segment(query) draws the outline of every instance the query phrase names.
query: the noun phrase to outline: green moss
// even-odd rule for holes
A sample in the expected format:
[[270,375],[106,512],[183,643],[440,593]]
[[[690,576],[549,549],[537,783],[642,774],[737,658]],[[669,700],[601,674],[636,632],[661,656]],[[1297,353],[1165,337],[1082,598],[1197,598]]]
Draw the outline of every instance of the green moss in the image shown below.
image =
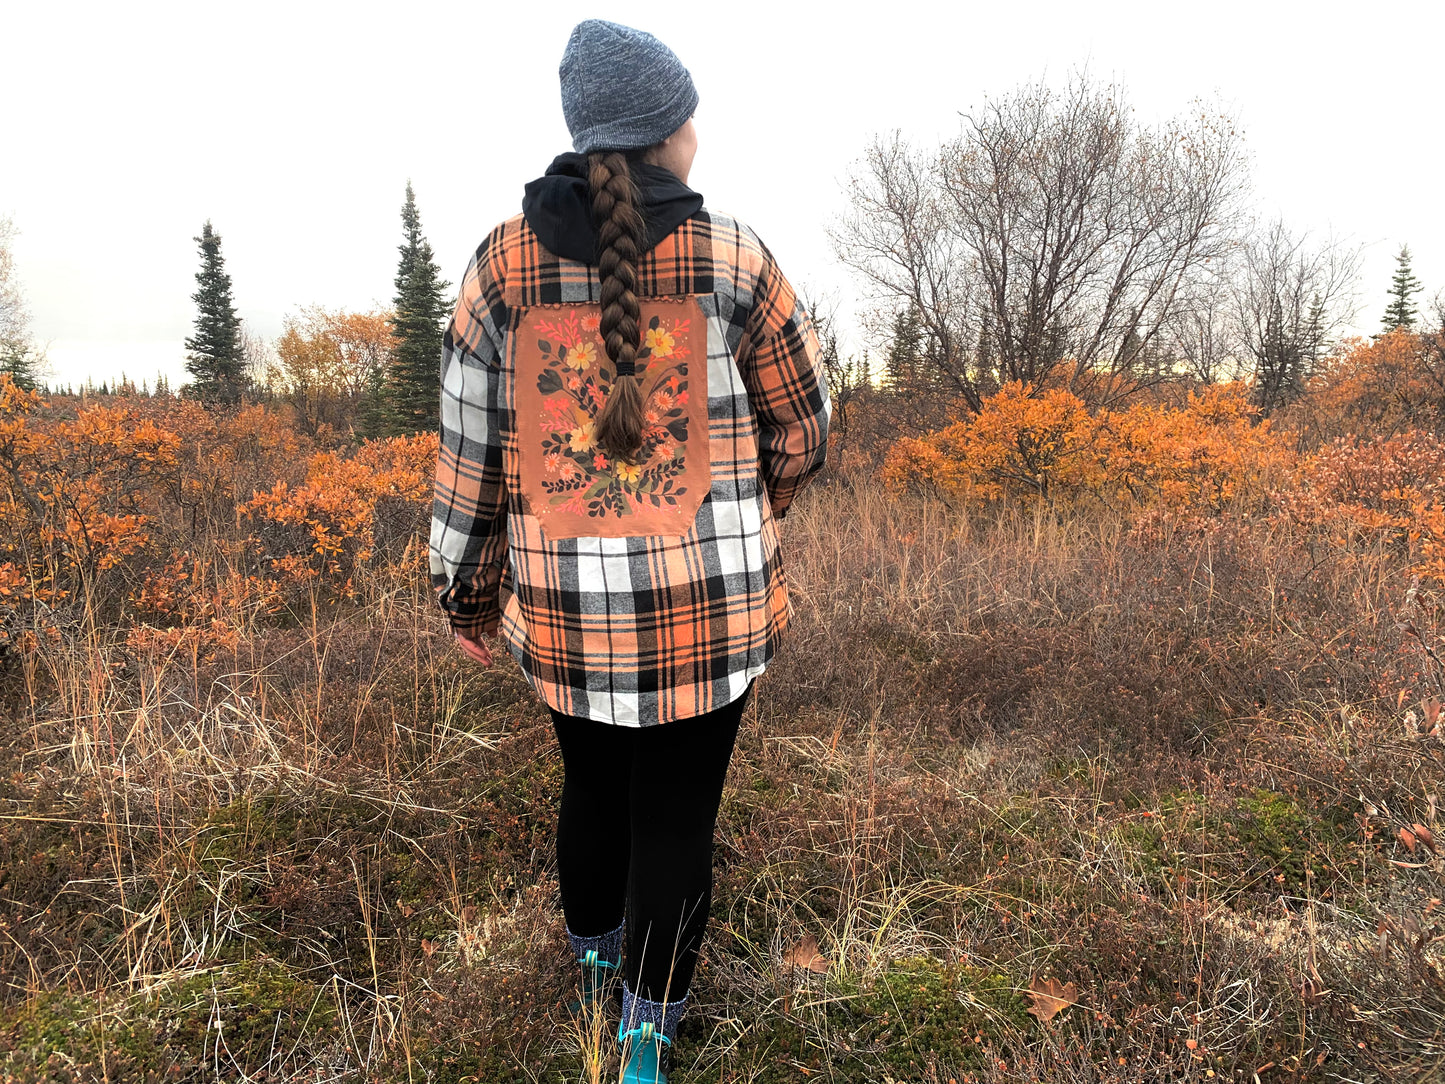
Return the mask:
[[879,1067],[906,1079],[931,1060],[954,1070],[979,1065],[981,1044],[974,1042],[975,1036],[991,1036],[1003,1030],[1023,1031],[1027,1025],[1026,1006],[1006,975],[980,969],[944,964],[930,958],[920,957],[895,961],[879,980],[849,1004],[851,1044],[857,1052],[876,1054]]
[[[159,1073],[175,1078],[213,1061],[238,1077],[253,1074],[280,1050],[292,1050],[305,1040],[315,1050],[334,1039],[336,1010],[326,993],[270,958],[256,958],[186,977],[128,997],[105,1000],[54,993],[35,998],[0,1015],[0,1045],[8,1051],[0,1060],[0,1078],[23,1080],[146,1080]],[[218,1054],[216,1036],[224,1039]]]
[[[1222,819],[1215,827],[1239,843],[1249,864],[1246,871],[1248,881],[1265,881],[1291,892],[1303,892],[1311,880],[1314,890],[1337,877],[1336,866],[1330,856],[1343,842],[1337,819],[1312,814],[1296,800],[1278,792],[1259,788],[1235,801],[1234,816]],[[1282,881],[1273,880],[1282,875]]]

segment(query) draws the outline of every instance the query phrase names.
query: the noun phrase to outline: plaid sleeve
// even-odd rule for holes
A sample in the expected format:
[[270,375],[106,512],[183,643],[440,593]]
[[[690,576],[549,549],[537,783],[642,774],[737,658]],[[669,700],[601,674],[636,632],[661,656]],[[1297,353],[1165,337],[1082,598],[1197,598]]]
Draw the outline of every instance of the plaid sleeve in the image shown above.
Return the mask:
[[501,296],[505,270],[500,226],[476,251],[464,277],[453,317],[445,332],[441,362],[440,440],[429,548],[430,580],[455,630],[472,635],[496,635],[500,621],[500,584],[508,553],[507,515],[502,442],[498,405],[508,312]]
[[762,262],[754,285],[753,304],[747,320],[740,367],[759,427],[759,455],[762,474],[774,515],[781,518],[798,492],[823,467],[826,451],[830,402],[818,339],[811,319],[765,245],[758,241]]

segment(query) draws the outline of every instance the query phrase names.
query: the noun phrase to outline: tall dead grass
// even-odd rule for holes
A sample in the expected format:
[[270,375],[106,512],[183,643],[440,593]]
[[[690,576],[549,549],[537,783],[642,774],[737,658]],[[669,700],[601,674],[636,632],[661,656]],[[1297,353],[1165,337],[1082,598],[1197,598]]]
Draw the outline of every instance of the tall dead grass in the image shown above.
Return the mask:
[[[863,476],[815,486],[782,524],[794,607],[789,647],[762,681],[739,742],[720,820],[713,927],[675,1059],[679,1079],[915,1081],[1302,1079],[1430,1079],[1444,1056],[1436,833],[1442,742],[1434,727],[1439,599],[1417,588],[1388,546],[1326,546],[1306,527],[1277,518],[1137,522],[1030,507],[964,515],[927,500],[886,497]],[[315,594],[283,618],[252,612],[231,652],[140,651],[103,627],[63,636],[5,675],[0,873],[0,1069],[14,1080],[602,1080],[616,1068],[606,1010],[574,1022],[564,1009],[573,979],[557,909],[550,844],[561,772],[546,720],[509,660],[484,673],[455,653],[425,586],[405,568],[358,575],[351,600]],[[1074,1003],[1049,1016],[1037,994],[1047,979],[1072,984]]]

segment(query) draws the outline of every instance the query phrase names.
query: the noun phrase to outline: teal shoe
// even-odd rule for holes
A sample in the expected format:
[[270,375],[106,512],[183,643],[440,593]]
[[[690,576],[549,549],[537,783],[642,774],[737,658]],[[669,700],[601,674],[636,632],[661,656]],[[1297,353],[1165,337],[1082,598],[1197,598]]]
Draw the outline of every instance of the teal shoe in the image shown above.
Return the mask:
[[613,983],[613,977],[608,972],[616,972],[620,966],[620,960],[614,961],[603,959],[596,949],[586,950],[583,956],[577,957],[577,962],[581,967],[580,999],[572,1001],[569,1005],[569,1010],[575,1014],[592,1005],[607,994]]
[[623,1070],[620,1080],[622,1084],[669,1084],[666,1072],[667,1049],[672,1044],[668,1038],[656,1030],[652,1022],[644,1021],[637,1029],[625,1030],[625,1022],[619,1026],[618,1040],[622,1045]]

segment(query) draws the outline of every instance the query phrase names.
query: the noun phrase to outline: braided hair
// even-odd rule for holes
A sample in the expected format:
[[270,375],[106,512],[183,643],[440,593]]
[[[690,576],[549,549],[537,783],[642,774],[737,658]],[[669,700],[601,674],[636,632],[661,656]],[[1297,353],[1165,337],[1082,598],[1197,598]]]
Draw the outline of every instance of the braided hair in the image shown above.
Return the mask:
[[645,237],[637,187],[632,179],[627,156],[617,151],[601,151],[588,155],[588,177],[592,214],[598,233],[601,317],[598,329],[615,372],[613,383],[595,422],[595,439],[610,458],[630,462],[640,450],[643,425],[643,400],[635,370],[636,356],[640,347],[640,304],[636,293],[638,278],[637,263]]

